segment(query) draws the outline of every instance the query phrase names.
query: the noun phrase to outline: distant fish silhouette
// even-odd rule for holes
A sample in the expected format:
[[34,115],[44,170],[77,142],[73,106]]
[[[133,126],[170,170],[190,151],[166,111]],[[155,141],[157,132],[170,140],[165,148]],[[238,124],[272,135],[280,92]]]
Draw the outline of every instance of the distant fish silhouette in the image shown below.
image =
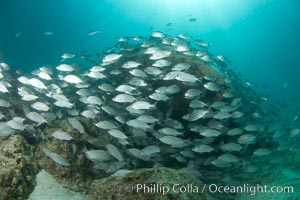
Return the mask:
[[190,17],[189,22],[196,22],[198,20],[195,18],[191,18]]
[[15,36],[16,38],[20,36],[22,36],[20,35],[24,32],[21,31],[15,34]]
[[88,32],[88,36],[92,36],[98,34],[100,32],[97,30],[93,30],[95,31],[90,31]]
[[43,34],[50,36],[51,34],[52,36],[54,32],[50,31],[47,31]]
[[170,22],[165,25],[168,27],[169,27],[173,24]]

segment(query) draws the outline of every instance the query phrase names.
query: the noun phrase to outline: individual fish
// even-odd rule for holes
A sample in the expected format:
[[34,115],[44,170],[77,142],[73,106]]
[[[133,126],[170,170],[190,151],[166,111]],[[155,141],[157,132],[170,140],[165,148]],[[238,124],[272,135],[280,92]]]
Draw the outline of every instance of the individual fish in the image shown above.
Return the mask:
[[134,102],[131,106],[133,109],[142,110],[147,110],[155,107],[155,105],[148,103],[150,102],[142,101],[138,101]]
[[125,94],[119,94],[117,95],[112,99],[114,102],[121,103],[131,103],[135,101],[137,99],[131,95]]
[[7,108],[12,106],[9,102],[4,99],[0,99],[0,107],[3,107]]
[[158,132],[164,135],[168,135],[177,136],[184,134],[183,133],[178,131],[175,129],[167,127],[165,127],[160,129],[159,128]]
[[167,118],[163,121],[164,125],[177,129],[184,129],[184,127],[180,121],[170,118]]
[[13,119],[6,122],[6,125],[11,128],[15,130],[19,130],[21,131],[25,130],[26,126],[23,123],[25,119],[23,118],[18,117],[14,117]]
[[89,96],[86,98],[86,102],[87,104],[96,105],[100,105],[98,106],[102,105],[102,101],[99,97],[95,96],[91,95],[93,96]]
[[180,87],[179,87],[176,85],[170,85],[170,86],[166,88],[166,93],[172,95],[172,94],[176,94],[180,92]]
[[27,85],[31,85],[29,83],[29,78],[28,78],[24,76],[20,76],[19,78],[18,76],[18,81],[23,84]]
[[228,104],[222,101],[215,101],[211,106],[211,107],[216,109],[220,109]]
[[209,46],[209,44],[203,40],[201,39],[195,39],[194,43],[195,41],[195,45],[196,43],[199,47],[208,48]]
[[[6,121],[6,123],[4,122],[0,122],[0,140],[7,137],[16,131],[9,126],[8,125]],[[19,127],[19,130],[21,130],[21,131],[25,129],[21,129]],[[16,130],[18,130],[17,128]]]
[[68,108],[72,108],[73,106],[74,105],[67,100],[62,99],[58,99],[55,103],[54,101],[54,105],[59,106],[57,107]]
[[197,20],[197,18],[191,18],[190,17],[189,22],[196,22]]
[[92,119],[95,119],[96,117],[96,113],[91,110],[85,110],[80,113],[83,117],[84,117]]
[[153,31],[151,35],[152,37],[159,38],[164,38],[165,36],[165,34],[159,31]]
[[174,80],[179,74],[179,72],[177,71],[172,71],[168,73],[167,73],[163,79],[164,80]]
[[190,50],[189,46],[187,45],[177,45],[175,49],[175,51],[182,52],[186,52]]
[[111,157],[106,151],[102,150],[89,150],[85,152],[86,157],[90,160],[94,162],[99,162],[110,161],[111,159]]
[[160,147],[159,147],[155,145],[151,145],[149,146],[148,146],[142,149],[141,151],[141,155],[151,156],[152,155],[160,152]]
[[151,126],[149,126],[146,122],[135,119],[131,120],[130,120],[126,122],[127,125],[134,128],[139,128],[143,130],[145,130],[151,128]]
[[83,81],[78,77],[74,75],[68,75],[64,77],[63,80],[69,83],[80,84],[78,83],[83,83]]
[[128,61],[121,66],[121,67],[125,69],[130,69],[139,67],[139,66],[142,64],[134,61]]
[[58,70],[64,72],[70,72],[75,71],[75,68],[73,66],[66,64],[61,64],[55,68]]
[[157,101],[168,101],[170,99],[167,95],[160,93],[151,93],[153,94],[149,95],[149,99],[150,98]]
[[231,116],[233,118],[240,118],[244,116],[244,113],[239,111],[236,111],[232,113]]
[[224,128],[224,126],[221,122],[214,119],[210,120],[209,120],[207,124],[207,127],[214,129],[220,130]]
[[96,71],[91,71],[87,74],[86,74],[88,77],[96,79],[105,79],[106,77],[103,73]]
[[203,108],[209,105],[207,105],[207,104],[200,100],[196,99],[194,99],[194,100],[190,102],[189,107],[196,109],[199,108]]
[[256,136],[249,134],[243,134],[245,135],[241,135],[238,139],[237,141],[238,143],[246,145],[255,143],[256,141]]
[[183,71],[187,70],[192,66],[190,64],[184,63],[179,63],[175,65],[172,69],[172,70],[177,71]]
[[35,78],[32,78],[28,80],[28,83],[32,86],[38,89],[47,89],[46,85],[41,81],[40,80]]
[[89,36],[93,36],[99,33],[99,30],[93,30],[91,31],[90,31],[86,34]]
[[201,95],[202,93],[202,91],[198,89],[188,89],[184,95],[186,99],[193,99]]
[[119,161],[123,161],[124,159],[123,155],[122,154],[115,145],[111,144],[110,144],[106,145],[106,146],[108,153]]
[[142,78],[143,79],[147,78],[147,74],[143,71],[139,69],[133,69],[129,71],[130,74],[136,77]]
[[206,74],[203,78],[208,81],[213,82],[214,82],[218,79],[214,76],[209,74],[207,76]]
[[208,128],[206,129],[204,129],[204,130],[200,132],[200,136],[201,135],[205,137],[217,137],[222,134],[220,131]]
[[157,60],[151,65],[158,68],[162,68],[170,66],[170,65],[173,63],[168,60],[164,59],[159,59],[161,60]]
[[222,120],[227,119],[231,117],[231,114],[227,112],[221,111],[219,112],[218,112],[212,117],[215,119]]
[[182,139],[178,137],[172,136],[164,136],[158,139],[161,141],[161,142],[172,146],[172,147],[179,148],[186,146],[185,141]]
[[192,151],[199,153],[209,153],[215,150],[214,149],[214,148],[210,146],[205,144],[200,144],[202,145],[198,145],[192,148]]
[[42,111],[46,112],[50,109],[48,105],[42,102],[36,102],[32,104],[31,103],[31,107],[34,109],[38,111]]
[[205,118],[206,116],[209,112],[208,110],[204,110],[200,109],[201,110],[195,110],[191,113],[183,116],[182,118],[184,119],[192,122],[202,118]]
[[243,148],[240,144],[234,143],[227,143],[222,145],[221,144],[221,148],[223,151],[232,152],[236,151],[237,152],[241,151]]
[[52,152],[48,149],[47,148],[43,148],[43,152],[50,158],[55,162],[62,166],[67,167],[69,167],[71,164],[64,158],[60,155]]
[[116,91],[125,93],[130,95],[131,94],[136,90],[136,88],[129,85],[123,84],[125,85],[120,85],[114,89],[116,90]]
[[108,54],[110,55],[106,55],[103,59],[102,62],[105,63],[111,63],[116,61],[123,56],[120,54]]
[[114,92],[115,88],[110,84],[104,83],[100,85],[99,84],[98,88],[103,91],[106,92]]
[[4,85],[2,81],[0,81],[0,92],[3,93],[8,93],[9,92],[8,88]]
[[128,152],[132,157],[136,158],[146,161],[150,160],[148,159],[150,158],[146,155],[143,155],[141,150],[136,148],[130,148],[129,150],[128,148]]
[[45,35],[50,36],[54,34],[54,32],[52,31],[45,31],[44,33]]
[[265,148],[260,148],[256,150],[253,152],[254,157],[255,156],[267,156],[271,154],[273,152],[269,149]]
[[69,134],[67,132],[60,130],[58,130],[54,132],[51,134],[54,138],[61,140],[65,140],[68,141],[73,139],[73,137]]
[[160,69],[159,69],[155,67],[147,67],[143,70],[148,74],[153,76],[157,76],[163,73],[162,72]]
[[133,172],[131,170],[121,169],[117,171],[113,174],[110,176],[117,177],[122,177],[128,174],[128,173]]
[[137,120],[147,123],[152,124],[158,122],[158,119],[150,115],[140,115],[137,119]]
[[30,112],[25,115],[25,116],[32,121],[38,123],[38,125],[40,125],[44,123],[48,123],[44,117],[38,113],[36,112]]
[[83,125],[79,122],[80,121],[75,118],[68,118],[68,121],[74,129],[78,130],[79,132],[83,134],[84,132],[85,134],[85,131]]
[[292,129],[289,133],[289,137],[293,138],[294,137],[299,135],[300,133],[300,129],[298,128],[294,129]]
[[209,82],[203,85],[203,86],[207,89],[211,91],[218,92],[220,90],[220,86],[217,84],[213,82]]
[[21,31],[15,34],[15,38],[17,38],[21,36],[23,32],[24,31]]
[[178,72],[176,76],[175,77],[176,80],[184,82],[191,82],[193,83],[199,81],[199,80],[196,76],[183,72]]
[[217,59],[227,65],[231,63],[231,61],[229,59],[222,55],[218,55],[217,58]]
[[63,60],[75,58],[74,57],[77,55],[69,53],[65,53],[61,55],[61,57]]
[[243,129],[239,128],[234,128],[227,131],[229,132],[225,133],[230,136],[240,135],[243,134]]
[[149,59],[152,60],[158,60],[169,57],[171,54],[171,52],[170,51],[162,50],[158,50],[156,51],[151,55]]
[[37,74],[38,77],[45,80],[52,80],[52,77],[50,76],[51,75],[43,71],[39,71]]
[[190,150],[187,149],[185,150],[180,151],[180,154],[187,158],[195,158],[196,156],[194,152]]
[[105,120],[101,121],[100,121],[95,124],[97,127],[105,130],[116,129],[117,127],[115,124],[109,121]]
[[[183,33],[181,33],[177,35],[177,37],[185,40],[190,40],[191,38],[191,37]],[[176,38],[175,37],[175,39],[176,39]]]
[[119,115],[119,111],[118,109],[114,107],[114,105],[111,106],[107,104],[102,106],[101,105],[101,109],[108,114],[112,116],[117,116]]
[[233,165],[229,162],[224,161],[225,159],[224,157],[224,160],[219,159],[215,159],[211,161],[211,164],[217,167],[222,168],[231,168],[232,166]]
[[94,66],[90,68],[90,72],[102,72],[106,70],[106,68],[101,66],[95,65],[97,66]]
[[112,129],[108,131],[109,135],[110,135],[115,138],[120,139],[127,139],[128,137],[124,134],[126,133],[124,133],[118,129]]
[[142,87],[147,86],[147,83],[143,80],[139,78],[135,78],[137,77],[130,79],[129,84],[137,87]]
[[224,162],[231,163],[235,163],[239,162],[239,159],[234,155],[227,153],[225,154],[224,154],[218,157],[217,159]]
[[245,130],[249,132],[257,132],[259,129],[260,128],[258,124],[249,124],[245,126]]

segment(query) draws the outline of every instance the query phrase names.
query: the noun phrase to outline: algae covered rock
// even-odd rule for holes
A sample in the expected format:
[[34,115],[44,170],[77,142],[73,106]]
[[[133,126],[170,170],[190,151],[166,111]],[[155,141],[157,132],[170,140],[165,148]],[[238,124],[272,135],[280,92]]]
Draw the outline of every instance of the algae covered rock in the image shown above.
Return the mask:
[[114,199],[115,200],[130,200],[135,199],[144,200],[148,199],[177,200],[198,200],[205,199],[203,192],[202,194],[203,183],[193,178],[189,175],[183,172],[176,170],[168,168],[155,168],[151,169],[148,168],[136,170],[121,177],[113,177],[113,176],[106,178],[97,180],[92,183],[89,191],[90,199],[94,200],[98,200],[103,199],[110,200]]
[[[53,121],[51,126],[46,127],[43,131],[43,133],[46,139],[38,144],[36,150],[35,154],[35,158],[39,167],[45,170],[55,178],[61,185],[74,191],[86,193],[88,189],[88,185],[96,178],[101,178],[107,176],[107,175],[100,171],[93,168],[93,163],[85,158],[84,153],[82,149],[85,143],[83,138],[87,136],[80,133],[69,125],[66,120],[56,120],[58,121]],[[56,138],[52,135],[56,130],[60,130],[65,132],[71,136],[72,140],[69,141]]]
[[30,189],[32,185],[32,178],[37,172],[37,167],[33,159],[33,147],[27,143],[25,139],[21,136],[16,134],[11,136],[5,140],[0,141],[0,200],[23,199]]

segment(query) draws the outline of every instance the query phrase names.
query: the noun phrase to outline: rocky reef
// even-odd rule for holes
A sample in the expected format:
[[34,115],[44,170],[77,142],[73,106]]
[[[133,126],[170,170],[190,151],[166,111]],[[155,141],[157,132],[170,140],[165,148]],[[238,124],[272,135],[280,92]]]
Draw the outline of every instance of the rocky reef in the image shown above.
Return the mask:
[[25,199],[26,194],[29,192],[33,184],[33,178],[37,171],[37,166],[34,160],[34,147],[28,144],[26,140],[21,135],[17,134],[13,134],[5,140],[0,141],[0,199],[3,200],[13,200],[11,199],[20,200]]
[[104,199],[111,200],[130,200],[134,199],[147,200],[155,199],[160,200],[204,200],[206,194],[202,193],[203,183],[199,180],[198,180],[183,172],[176,170],[168,168],[155,168],[157,169],[149,168],[144,169],[139,169],[125,175],[121,177],[110,177],[97,180],[91,183],[89,195],[91,200],[100,200]]

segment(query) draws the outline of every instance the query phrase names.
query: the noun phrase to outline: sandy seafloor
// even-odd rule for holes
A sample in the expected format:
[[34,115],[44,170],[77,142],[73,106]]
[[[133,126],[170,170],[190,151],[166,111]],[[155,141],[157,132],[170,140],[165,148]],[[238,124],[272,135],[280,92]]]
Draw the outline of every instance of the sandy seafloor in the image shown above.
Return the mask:
[[27,199],[28,200],[88,200],[88,196],[82,195],[83,194],[73,192],[68,190],[64,188],[48,173],[44,170],[41,170],[36,177],[36,185],[34,189],[30,195]]
[[[44,170],[41,170],[36,177],[36,185],[34,189],[30,195],[27,200],[83,200],[89,200],[88,196],[68,190],[64,188],[48,173]],[[290,181],[290,184],[293,184],[294,192],[289,194],[290,193],[257,193],[254,195],[247,194],[243,194],[237,195],[237,200],[297,200],[300,196],[300,189],[298,180],[294,180],[294,183]],[[271,181],[270,183],[267,179],[266,182],[261,184],[261,185],[265,184],[269,186],[285,186],[286,178],[291,178],[300,176],[298,174],[294,174],[294,172],[288,170],[284,170],[277,182]],[[212,199],[215,200],[217,199]]]

